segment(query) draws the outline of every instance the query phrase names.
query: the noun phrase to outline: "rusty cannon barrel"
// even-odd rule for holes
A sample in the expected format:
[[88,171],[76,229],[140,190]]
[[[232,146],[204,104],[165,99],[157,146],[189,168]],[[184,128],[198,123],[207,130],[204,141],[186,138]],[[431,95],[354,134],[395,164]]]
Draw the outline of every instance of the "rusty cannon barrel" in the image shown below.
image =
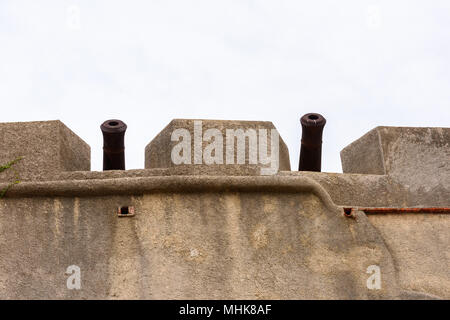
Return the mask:
[[125,170],[125,154],[124,137],[127,126],[124,122],[120,120],[112,119],[104,122],[100,127],[103,134],[103,170]]
[[299,167],[299,171],[316,171],[320,173],[321,169],[322,137],[323,129],[326,123],[326,119],[322,115],[315,113],[308,113],[301,117],[300,121],[302,126],[302,134]]

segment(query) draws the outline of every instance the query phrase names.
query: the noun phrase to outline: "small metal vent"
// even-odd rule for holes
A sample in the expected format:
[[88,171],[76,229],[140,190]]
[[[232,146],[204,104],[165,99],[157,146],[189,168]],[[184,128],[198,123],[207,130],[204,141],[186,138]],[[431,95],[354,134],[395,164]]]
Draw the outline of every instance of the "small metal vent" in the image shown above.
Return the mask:
[[135,215],[135,208],[132,206],[120,206],[122,207],[118,207],[117,214],[120,217],[130,217]]

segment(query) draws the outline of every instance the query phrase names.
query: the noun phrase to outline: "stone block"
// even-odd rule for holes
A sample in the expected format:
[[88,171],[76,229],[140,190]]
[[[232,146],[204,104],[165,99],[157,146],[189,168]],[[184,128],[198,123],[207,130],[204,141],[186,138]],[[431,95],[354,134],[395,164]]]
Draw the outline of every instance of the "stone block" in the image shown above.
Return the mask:
[[450,128],[386,127],[377,127],[345,148],[341,152],[342,167],[344,173],[374,174],[385,174],[409,188],[416,189],[422,188],[424,193],[437,188],[450,188]]
[[90,147],[61,122],[57,120],[55,121],[19,122],[11,123],[0,123],[0,164],[2,165],[19,157],[23,157],[23,159],[10,168],[0,173],[0,181],[10,181],[17,176],[22,180],[34,180],[46,178],[47,179],[56,173],[64,171],[86,171],[90,170]]
[[[259,121],[209,120],[173,119],[145,148],[145,168],[166,168],[179,166],[184,167],[188,170],[195,168],[203,168],[204,174],[227,174],[230,170],[236,175],[236,169],[246,175],[250,172],[266,175],[273,174],[279,171],[290,170],[290,165],[288,149],[272,122]],[[278,147],[278,158],[276,152],[272,153],[272,147]]]

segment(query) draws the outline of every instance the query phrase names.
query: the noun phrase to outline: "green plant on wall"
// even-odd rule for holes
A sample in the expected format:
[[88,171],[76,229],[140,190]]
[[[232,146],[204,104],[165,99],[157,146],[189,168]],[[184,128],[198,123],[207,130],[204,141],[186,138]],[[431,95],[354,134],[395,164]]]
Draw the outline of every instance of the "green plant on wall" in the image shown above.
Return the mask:
[[14,185],[20,183],[20,179],[18,173],[11,167],[24,158],[22,157],[17,157],[17,158],[5,164],[0,166],[0,173],[6,170],[11,169],[15,172],[15,180],[7,185],[7,186],[0,191],[0,199],[4,196],[9,189]]

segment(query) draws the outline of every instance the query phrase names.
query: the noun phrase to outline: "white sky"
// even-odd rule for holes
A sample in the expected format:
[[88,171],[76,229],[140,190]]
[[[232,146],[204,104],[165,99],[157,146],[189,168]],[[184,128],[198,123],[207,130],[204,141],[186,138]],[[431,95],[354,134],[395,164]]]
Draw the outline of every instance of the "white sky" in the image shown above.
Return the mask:
[[317,112],[326,117],[322,164],[322,171],[341,172],[339,150],[378,125],[411,126],[450,126],[450,0],[342,1],[255,0],[151,1],[72,1],[0,0],[0,122],[60,119],[92,147],[92,170],[102,170],[102,139],[99,127],[104,120],[117,118],[127,122],[126,147],[127,169],[144,168],[144,148],[172,118],[265,120],[272,121],[289,147],[292,169],[297,170],[301,132],[299,119],[304,113]]

